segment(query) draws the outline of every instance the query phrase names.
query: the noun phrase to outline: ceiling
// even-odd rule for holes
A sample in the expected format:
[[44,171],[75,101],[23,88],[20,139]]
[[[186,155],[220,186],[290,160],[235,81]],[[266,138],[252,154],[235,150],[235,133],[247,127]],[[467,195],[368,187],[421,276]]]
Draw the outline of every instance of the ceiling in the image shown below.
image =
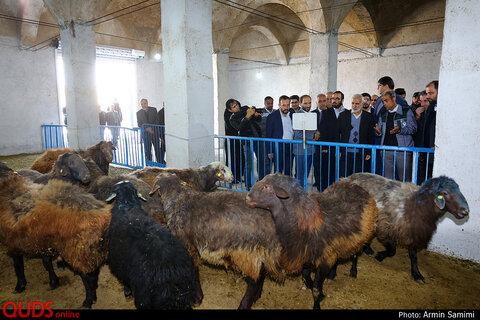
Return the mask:
[[[311,34],[338,31],[339,51],[354,50],[381,50],[385,48],[442,41],[445,9],[445,0],[280,0],[213,0],[212,17],[212,28],[213,50],[223,50],[228,51],[232,60],[276,61],[287,64],[292,58],[309,56],[309,38]],[[18,39],[19,47],[26,50],[41,50],[48,47],[53,39],[59,38],[60,29],[59,24],[65,16],[89,22],[93,26],[97,44],[109,46],[144,50],[150,58],[156,53],[161,53],[161,0],[3,0],[0,3],[0,36],[14,37]],[[60,11],[62,18],[57,18]]]

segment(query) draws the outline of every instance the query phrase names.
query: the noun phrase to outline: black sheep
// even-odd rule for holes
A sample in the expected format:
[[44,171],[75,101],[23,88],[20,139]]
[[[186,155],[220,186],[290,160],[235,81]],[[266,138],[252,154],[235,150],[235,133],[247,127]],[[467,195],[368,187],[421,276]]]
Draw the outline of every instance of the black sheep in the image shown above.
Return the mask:
[[109,250],[107,262],[113,274],[121,280],[126,286],[132,290],[135,300],[136,309],[191,309],[195,288],[195,277],[193,264],[187,251],[173,236],[169,230],[161,226],[141,208],[139,200],[140,196],[131,182],[127,181],[121,181],[114,186],[112,195],[106,201],[117,198],[112,211],[112,217],[110,226],[104,236],[109,242]]

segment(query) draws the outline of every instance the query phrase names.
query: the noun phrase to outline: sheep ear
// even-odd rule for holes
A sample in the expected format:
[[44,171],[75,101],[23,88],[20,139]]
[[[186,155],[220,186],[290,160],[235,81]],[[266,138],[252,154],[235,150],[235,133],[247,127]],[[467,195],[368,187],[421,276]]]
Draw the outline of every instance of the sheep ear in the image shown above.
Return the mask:
[[445,206],[445,197],[442,195],[437,195],[434,199],[434,201],[437,206],[440,210],[443,210]]
[[159,190],[159,187],[158,186],[154,186],[150,192],[149,194],[151,197],[154,193],[155,195],[155,192]]
[[278,186],[273,186],[274,191],[277,197],[281,199],[286,199],[290,197],[290,194],[284,189]]
[[147,199],[143,197],[141,193],[137,193],[137,197],[142,200],[146,202],[147,200]]
[[115,198],[117,194],[114,192],[104,201],[108,203],[109,202],[110,202]]

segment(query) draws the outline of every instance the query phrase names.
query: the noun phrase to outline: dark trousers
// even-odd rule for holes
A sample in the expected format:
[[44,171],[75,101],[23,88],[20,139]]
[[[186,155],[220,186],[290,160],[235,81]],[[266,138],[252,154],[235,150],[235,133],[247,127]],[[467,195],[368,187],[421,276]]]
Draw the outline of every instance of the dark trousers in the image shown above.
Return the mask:
[[434,154],[432,153],[419,153],[419,158],[417,170],[417,185],[421,185],[424,181],[432,177],[433,171],[434,158]]
[[274,167],[274,172],[279,172],[285,175],[291,176],[292,170],[293,158],[292,151],[292,147],[291,143],[278,143],[278,152],[274,153],[273,159]]
[[144,142],[145,154],[146,160],[150,161],[154,161],[152,159],[152,155],[151,148],[152,150],[152,145],[154,146],[156,161],[160,162],[161,158],[160,147],[159,139],[157,135],[149,133],[150,132],[144,132],[143,136]]
[[371,160],[364,160],[365,156],[360,149],[357,153],[351,152],[343,153],[346,151],[342,151],[342,156],[340,162],[340,177],[346,177],[354,173],[363,172],[371,172]]
[[228,151],[227,153],[227,165],[229,165],[231,170],[234,175],[234,180],[237,182],[241,182],[243,173],[244,159],[243,149],[241,145],[241,140],[230,139],[226,141],[226,146]]
[[335,157],[335,147],[330,148],[326,146],[322,147],[318,146],[315,150],[313,166],[314,168],[315,185],[318,191],[322,191],[335,182],[335,170],[336,166]]

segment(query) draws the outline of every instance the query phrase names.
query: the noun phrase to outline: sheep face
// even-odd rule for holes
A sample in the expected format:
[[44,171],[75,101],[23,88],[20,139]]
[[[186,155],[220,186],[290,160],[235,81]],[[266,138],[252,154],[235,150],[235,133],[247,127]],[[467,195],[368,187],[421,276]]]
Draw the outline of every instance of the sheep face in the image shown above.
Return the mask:
[[[247,204],[252,208],[261,208],[269,210],[280,204],[282,199],[288,199],[290,196],[290,192],[280,185],[279,181],[284,180],[290,180],[289,177],[276,174],[269,174],[263,179],[255,184],[247,195],[246,200]],[[295,181],[288,181],[293,183]]]
[[442,213],[449,212],[454,215],[457,219],[461,219],[465,217],[469,214],[469,206],[464,196],[461,192],[457,183],[453,179],[443,176],[437,178],[433,178],[423,183],[421,192],[428,192],[433,193],[435,205],[440,209]]
[[152,196],[155,192],[159,192],[160,197],[168,191],[173,191],[178,193],[183,192],[191,191],[192,190],[185,181],[181,180],[178,176],[172,173],[168,172],[161,172],[156,178],[152,189],[149,195]]
[[108,163],[111,163],[113,160],[113,151],[116,150],[116,149],[111,141],[100,141],[99,144],[100,149],[105,158]]
[[138,192],[134,186],[130,181],[126,181],[121,181],[115,184],[113,188],[112,193],[105,201],[108,202],[113,201],[111,200],[116,199],[114,208],[141,208],[139,199],[146,201],[146,199],[140,194]]
[[58,158],[55,166],[61,176],[65,178],[69,175],[76,180],[80,181],[85,184],[89,183],[91,179],[89,170],[86,166],[84,161],[79,154],[75,153],[65,153]]
[[215,176],[218,181],[234,182],[233,181],[234,177],[232,171],[226,166],[223,163],[219,162],[213,162],[209,164],[210,167],[215,169]]
[[14,171],[5,164],[6,163],[0,162],[0,179],[7,178],[13,174],[14,174]]

